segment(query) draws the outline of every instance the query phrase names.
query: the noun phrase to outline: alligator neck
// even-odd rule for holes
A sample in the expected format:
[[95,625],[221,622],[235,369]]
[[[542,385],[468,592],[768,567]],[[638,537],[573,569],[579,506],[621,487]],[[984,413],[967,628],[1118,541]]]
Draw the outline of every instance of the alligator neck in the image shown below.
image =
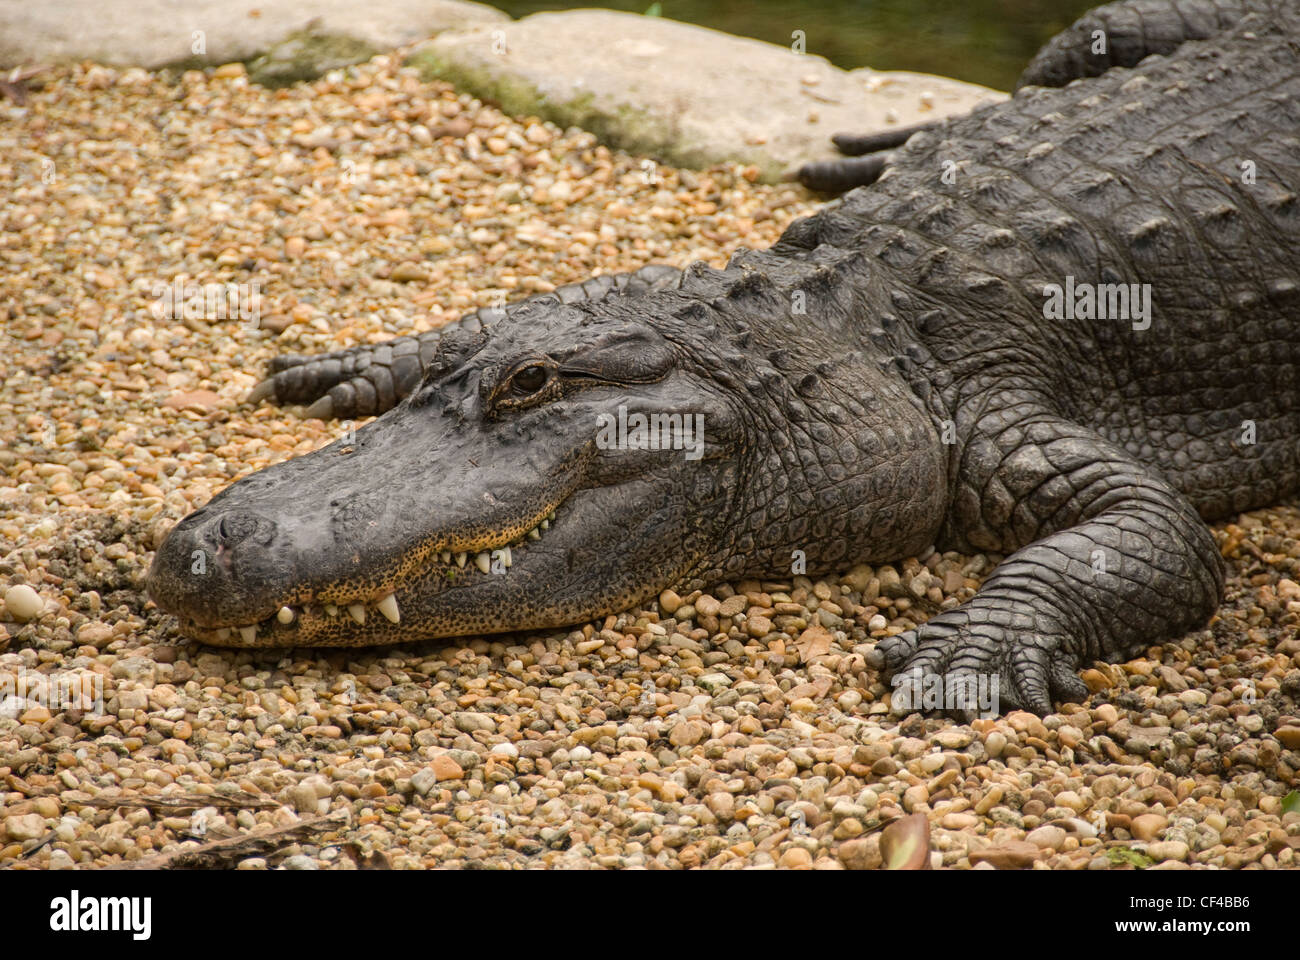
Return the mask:
[[[696,583],[739,577],[826,573],[855,562],[881,561],[914,554],[933,542],[947,507],[950,446],[943,444],[944,415],[924,375],[928,359],[915,337],[912,314],[923,300],[857,250],[822,246],[794,257],[744,251],[723,270],[689,270],[680,287],[692,300],[678,315],[691,326],[695,345],[706,344],[711,379],[730,392],[747,414],[739,419],[749,426],[735,480],[744,492],[733,500],[731,560],[698,572]],[[702,339],[699,324],[711,324]]]

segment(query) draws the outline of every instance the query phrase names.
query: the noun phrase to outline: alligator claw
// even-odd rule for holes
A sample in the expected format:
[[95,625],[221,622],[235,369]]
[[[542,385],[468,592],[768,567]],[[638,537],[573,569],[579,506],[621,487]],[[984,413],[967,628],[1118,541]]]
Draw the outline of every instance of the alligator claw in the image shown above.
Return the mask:
[[315,418],[323,420],[329,420],[334,418],[334,403],[332,397],[327,394],[318,399],[307,408],[304,415],[307,418]]
[[275,396],[276,388],[273,376],[272,377],[262,381],[255,386],[245,399],[245,403],[252,404],[258,403],[265,399],[270,398]]
[[796,180],[809,189],[824,194],[841,194],[859,186],[866,186],[875,182],[893,157],[892,150],[903,145],[914,134],[934,126],[934,121],[912,126],[862,135],[842,133],[833,136],[832,140],[842,157],[833,159],[806,163],[785,176],[786,180]]
[[831,139],[837,150],[844,156],[854,157],[897,148],[907,141],[914,134],[935,125],[934,121],[921,124],[864,134],[841,133],[833,135]]
[[877,181],[892,153],[878,153],[865,156],[843,158],[805,163],[787,178],[794,179],[810,190],[827,194],[842,194],[856,187],[869,185]]
[[935,710],[963,720],[1020,709],[1043,715],[1053,711],[1053,702],[1077,702],[1089,696],[1088,687],[1076,676],[1077,659],[1060,633],[1046,626],[1031,612],[1012,612],[985,606],[976,602],[942,613],[916,629],[879,641],[875,659],[889,675],[894,692],[890,700],[896,714]]

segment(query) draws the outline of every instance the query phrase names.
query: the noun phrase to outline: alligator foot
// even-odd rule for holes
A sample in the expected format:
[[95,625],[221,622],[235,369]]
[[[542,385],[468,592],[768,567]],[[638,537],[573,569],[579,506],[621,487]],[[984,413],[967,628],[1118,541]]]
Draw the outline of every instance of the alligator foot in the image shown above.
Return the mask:
[[929,123],[868,134],[837,134],[831,139],[843,158],[811,162],[802,165],[789,176],[811,190],[832,195],[844,193],[856,187],[874,183],[892,157],[892,150],[904,144],[912,135],[933,125]]
[[[936,709],[961,717],[1016,708],[1048,714],[1054,701],[1077,701],[1088,692],[1074,672],[1086,663],[1121,659],[1205,623],[1222,596],[1222,562],[1211,535],[1186,498],[1155,473],[1087,427],[1065,421],[1027,401],[982,411],[965,446],[957,491],[944,537],[958,547],[1013,551],[966,604],[940,614],[914,630],[879,642],[874,660],[891,673],[896,692],[903,688],[897,712]],[[996,680],[996,702],[974,704],[962,694],[990,689]],[[943,694],[942,702],[914,699],[917,691]]]
[[311,403],[305,416],[325,419],[365,416],[385,412],[413,390],[436,350],[442,331],[431,331],[420,335],[402,337],[381,344],[365,344],[316,356],[290,355],[273,358],[271,365],[271,376],[259,383],[248,396],[247,402],[256,403],[268,398],[280,403]]
[[1032,606],[1005,608],[974,602],[941,614],[912,631],[883,639],[877,645],[876,665],[890,672],[893,691],[891,701],[895,714],[935,708],[967,722],[976,717],[1020,709],[1042,714],[1051,712],[1053,702],[1079,702],[1088,695],[1088,689],[1075,672],[1082,665],[1063,632],[1046,623]]
[[681,277],[679,269],[664,265],[650,265],[633,272],[600,276],[502,306],[480,308],[441,329],[312,356],[288,355],[273,358],[268,377],[253,388],[246,400],[250,404],[269,399],[278,403],[310,403],[305,415],[322,419],[347,418],[384,414],[414,390],[446,337],[462,334],[475,335],[526,306],[549,302],[570,303],[616,295],[634,296],[675,285]]

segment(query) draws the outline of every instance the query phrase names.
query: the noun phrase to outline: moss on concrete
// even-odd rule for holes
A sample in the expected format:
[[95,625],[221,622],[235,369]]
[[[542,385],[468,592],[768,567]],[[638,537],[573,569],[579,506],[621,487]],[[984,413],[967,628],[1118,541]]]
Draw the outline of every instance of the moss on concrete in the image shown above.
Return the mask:
[[338,69],[367,61],[381,51],[353,37],[338,34],[322,33],[308,29],[292,33],[274,47],[246,64],[250,80],[268,87],[282,87],[315,79],[332,69]]

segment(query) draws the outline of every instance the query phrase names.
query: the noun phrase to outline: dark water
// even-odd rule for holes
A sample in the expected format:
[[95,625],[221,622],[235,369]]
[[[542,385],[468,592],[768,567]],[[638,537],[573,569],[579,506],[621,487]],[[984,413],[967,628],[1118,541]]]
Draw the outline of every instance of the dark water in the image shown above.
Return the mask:
[[[793,31],[802,30],[806,37],[806,52],[820,55],[845,68],[903,69],[949,76],[1006,90],[1011,88],[1024,65],[1044,41],[1102,0],[792,0],[662,0],[658,5],[662,16],[789,46]],[[492,4],[517,18],[536,12],[587,5],[643,14],[651,0],[611,0],[581,4],[576,0],[501,0]]]

